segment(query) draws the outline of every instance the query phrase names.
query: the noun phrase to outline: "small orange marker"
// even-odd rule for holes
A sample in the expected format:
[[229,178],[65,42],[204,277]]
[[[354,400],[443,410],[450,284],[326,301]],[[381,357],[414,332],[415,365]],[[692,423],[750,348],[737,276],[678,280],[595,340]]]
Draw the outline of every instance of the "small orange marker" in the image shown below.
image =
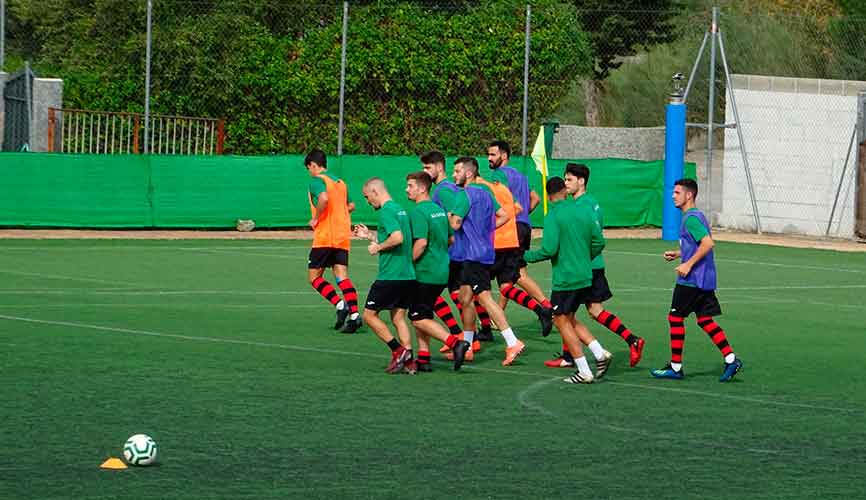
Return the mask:
[[127,465],[121,460],[119,458],[115,458],[111,457],[104,461],[100,466],[100,468],[105,469],[117,470],[128,469]]

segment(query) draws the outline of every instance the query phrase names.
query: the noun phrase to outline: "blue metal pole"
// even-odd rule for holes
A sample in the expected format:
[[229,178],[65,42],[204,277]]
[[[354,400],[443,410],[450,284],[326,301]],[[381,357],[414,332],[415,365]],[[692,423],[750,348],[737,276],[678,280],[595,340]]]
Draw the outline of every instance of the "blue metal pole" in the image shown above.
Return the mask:
[[671,95],[671,101],[666,106],[665,127],[666,125],[663,202],[662,221],[662,239],[668,241],[678,240],[681,215],[680,210],[673,204],[672,195],[675,181],[681,179],[684,174],[684,164],[686,129],[686,105],[683,101],[682,96]]

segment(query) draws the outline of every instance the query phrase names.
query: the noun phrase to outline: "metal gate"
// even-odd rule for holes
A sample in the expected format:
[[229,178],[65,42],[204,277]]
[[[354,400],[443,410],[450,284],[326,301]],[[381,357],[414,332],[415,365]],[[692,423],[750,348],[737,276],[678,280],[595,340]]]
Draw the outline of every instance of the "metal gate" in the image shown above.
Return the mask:
[[13,74],[4,87],[5,115],[3,151],[15,151],[28,150],[30,146],[30,136],[32,113],[32,93],[34,74],[28,64],[25,68]]

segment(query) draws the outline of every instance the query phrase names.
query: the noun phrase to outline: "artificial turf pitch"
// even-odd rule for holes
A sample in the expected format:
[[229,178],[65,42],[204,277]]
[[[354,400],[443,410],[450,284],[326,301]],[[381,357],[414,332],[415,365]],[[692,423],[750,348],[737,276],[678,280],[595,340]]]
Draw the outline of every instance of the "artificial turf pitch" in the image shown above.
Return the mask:
[[[559,381],[571,371],[544,368],[542,362],[561,348],[556,333],[541,339],[534,315],[511,303],[507,314],[528,348],[513,367],[500,367],[504,344],[500,336],[458,374],[435,353],[433,374],[386,376],[387,350],[366,327],[353,336],[332,331],[333,310],[306,282],[307,241],[72,241],[0,240],[0,388],[0,500],[34,499],[535,498],[639,499],[650,498],[864,498],[866,494],[866,385],[864,381],[865,255],[717,242],[716,252],[723,314],[718,320],[745,366],[732,384],[719,384],[722,357],[692,317],[686,322],[685,381],[653,380],[648,372],[670,359],[666,317],[675,271],[660,256],[670,244],[658,241],[610,240],[605,255],[614,296],[607,307],[647,343],[643,362],[632,370],[624,341],[595,323],[587,323],[615,359],[604,381],[590,386],[573,386]],[[120,456],[124,440],[134,433],[150,433],[160,446],[159,466],[106,472],[97,466],[108,456]],[[349,271],[362,300],[376,272],[376,262],[356,241]],[[530,272],[548,289],[550,265],[531,265]]]

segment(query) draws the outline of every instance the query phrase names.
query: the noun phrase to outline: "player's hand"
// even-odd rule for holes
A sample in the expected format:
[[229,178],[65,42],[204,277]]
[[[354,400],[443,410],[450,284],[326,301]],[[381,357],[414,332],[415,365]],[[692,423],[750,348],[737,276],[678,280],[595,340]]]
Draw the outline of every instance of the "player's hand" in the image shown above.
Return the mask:
[[378,254],[380,249],[379,245],[376,243],[370,243],[367,248],[369,253],[374,256]]
[[318,219],[316,218],[312,218],[308,223],[311,228],[311,229],[315,229],[318,224]]
[[691,270],[691,266],[687,263],[683,263],[676,267],[675,270],[679,276],[684,278],[689,274]]
[[665,251],[663,255],[665,259],[665,260],[669,262],[674,260],[679,257],[679,252],[674,250],[670,250],[672,251]]
[[354,235],[359,238],[368,239],[370,238],[370,232],[368,228],[363,224],[358,224],[354,226],[353,231]]

